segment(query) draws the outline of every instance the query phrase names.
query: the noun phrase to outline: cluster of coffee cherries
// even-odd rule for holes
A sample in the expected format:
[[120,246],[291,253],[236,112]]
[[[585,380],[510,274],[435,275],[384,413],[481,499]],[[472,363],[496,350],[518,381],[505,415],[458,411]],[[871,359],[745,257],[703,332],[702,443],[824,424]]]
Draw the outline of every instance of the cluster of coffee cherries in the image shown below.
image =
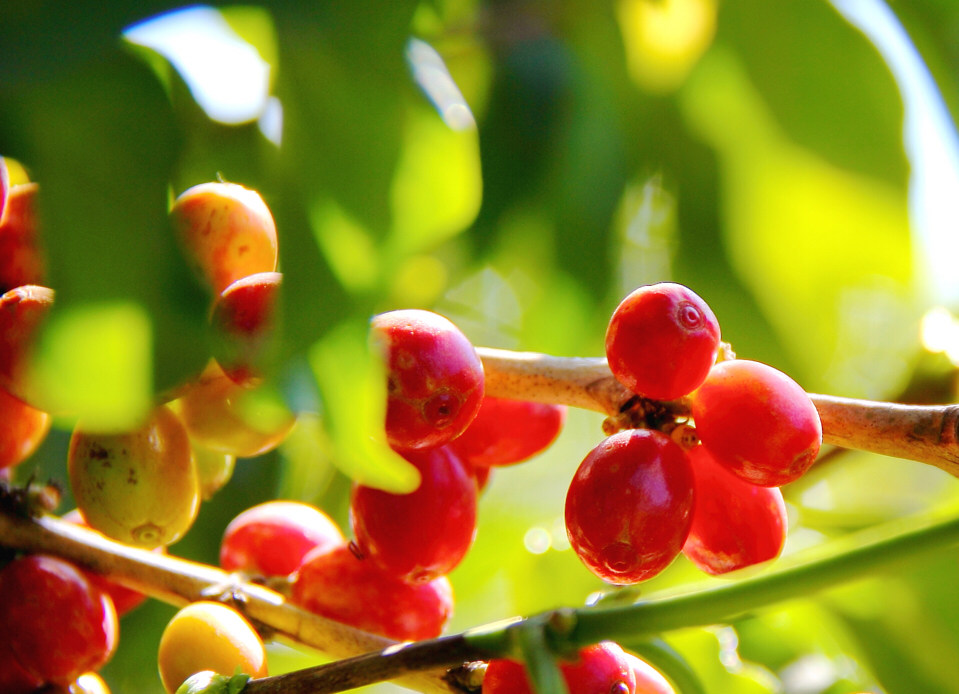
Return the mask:
[[814,462],[823,438],[817,409],[803,389],[782,372],[759,362],[731,358],[721,343],[718,322],[708,305],[687,287],[672,282],[643,286],[627,296],[613,312],[606,334],[606,356],[614,377],[637,397],[637,406],[648,405],[639,427],[623,429],[609,436],[588,454],[576,472],[568,490],[565,513],[570,544],[590,571],[611,584],[634,584],[660,574],[681,552],[695,565],[713,576],[769,561],[781,553],[787,529],[785,505],[779,487],[799,478]]
[[[412,586],[435,586],[464,558],[475,536],[477,497],[487,482],[491,468],[523,462],[546,449],[557,437],[565,420],[565,406],[485,396],[483,366],[470,342],[452,322],[432,312],[409,309],[380,314],[371,321],[372,338],[383,354],[387,372],[386,436],[390,446],[421,473],[421,484],[412,494],[393,494],[357,485],[354,489],[350,509],[353,534],[352,553],[341,548],[338,564],[370,564]],[[672,694],[673,688],[653,667],[613,643],[605,642],[582,649],[572,659],[560,661],[560,669],[571,694],[605,693],[630,694]],[[526,694],[532,691],[522,663],[509,659],[493,659],[488,665],[482,686],[485,694]],[[315,604],[334,585],[347,585],[324,579],[316,589],[307,588]],[[294,581],[294,601],[301,581],[316,581],[307,562]],[[393,612],[419,609],[396,601],[388,609]],[[330,611],[325,613],[342,621],[346,615]]]
[[[255,457],[278,446],[291,431],[296,418],[283,407],[263,406],[262,394],[281,275],[277,271],[277,234],[271,213],[258,193],[233,183],[211,182],[189,188],[176,199],[170,213],[171,223],[188,261],[211,294],[210,319],[215,340],[208,368],[171,392],[161,395],[144,420],[132,430],[103,432],[78,421],[70,440],[67,463],[72,493],[78,508],[65,517],[115,540],[159,552],[182,537],[194,522],[202,499],[209,498],[231,478],[236,458]],[[18,694],[46,686],[72,687],[75,692],[106,692],[106,685],[92,674],[112,656],[118,637],[118,616],[135,607],[144,597],[55,557],[30,555],[16,557],[0,570],[0,584],[8,587],[0,604],[0,628],[17,635],[0,646],[0,691]],[[10,179],[4,159],[0,158],[0,472],[5,478],[38,447],[48,433],[52,414],[65,415],[36,383],[32,366],[41,330],[54,305],[54,290],[46,285],[46,265],[37,211],[38,183]],[[243,620],[226,606],[199,605],[176,621],[193,620],[194,626],[180,632],[196,634],[196,624]],[[175,691],[178,668],[161,658],[161,674],[169,692]],[[242,666],[249,674],[264,675],[265,656]]]

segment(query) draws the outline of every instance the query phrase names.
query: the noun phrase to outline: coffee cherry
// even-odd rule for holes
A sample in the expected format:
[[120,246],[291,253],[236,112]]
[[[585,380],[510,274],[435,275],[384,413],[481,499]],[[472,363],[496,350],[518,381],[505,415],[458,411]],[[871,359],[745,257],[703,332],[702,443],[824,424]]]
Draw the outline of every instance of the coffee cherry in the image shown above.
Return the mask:
[[0,469],[15,466],[29,457],[36,449],[47,435],[51,422],[50,415],[28,405],[0,388]]
[[787,526],[786,508],[780,489],[773,487],[762,487],[746,482],[715,461],[704,446],[697,446],[689,452],[695,483],[695,498],[692,524],[683,551],[686,557],[708,574],[718,575],[774,559],[780,554],[785,541]]
[[201,499],[208,500],[218,491],[230,481],[234,472],[236,457],[231,454],[213,450],[191,441],[192,450],[198,477]]
[[[635,674],[627,653],[617,644],[607,641],[583,648],[578,653],[575,661],[559,661],[559,668],[570,694],[637,694],[637,690]],[[532,694],[532,688],[524,664],[508,659],[494,659],[489,662],[482,684],[483,694]]]
[[343,544],[345,540],[339,528],[329,516],[319,509],[306,503],[274,500],[254,506],[240,513],[227,526],[220,547],[220,566],[227,571],[243,571],[249,574],[264,576],[286,576],[298,569],[305,556],[316,548],[327,548]]
[[625,654],[627,662],[632,670],[636,681],[636,694],[676,694],[675,690],[665,677],[649,664],[636,656],[627,652]]
[[200,671],[209,670],[230,677],[238,671],[255,678],[267,676],[266,652],[260,636],[239,612],[221,603],[206,601],[192,603],[178,611],[167,625],[161,636],[158,653],[158,670],[167,694],[174,694],[179,686],[192,675]]
[[720,344],[720,329],[713,312],[701,298],[685,286],[673,283],[659,283],[640,287],[624,298],[613,313],[606,332],[606,353],[610,368],[617,380],[633,392],[652,399],[671,400],[687,395],[702,383],[717,357]]
[[369,559],[358,558],[346,543],[332,548],[320,547],[308,554],[292,578],[291,601],[309,611],[354,627],[400,641],[429,639],[439,636],[452,613],[453,605],[452,587],[445,575],[423,583],[409,584],[382,571]]
[[476,416],[464,432],[450,443],[450,447],[464,460],[475,466],[510,465],[527,460],[550,446],[559,434],[565,421],[566,407],[558,405],[485,397]]
[[659,431],[647,430],[625,430],[608,437],[589,453],[576,471],[567,493],[565,515],[567,532],[572,546],[583,563],[600,578],[613,584],[631,584],[651,578],[666,568],[681,551],[691,523],[693,499],[693,477],[686,454],[681,447]]
[[183,389],[181,396],[173,405],[192,439],[204,447],[243,458],[257,456],[276,448],[287,437],[295,422],[295,416],[283,407],[265,407],[254,390],[241,387],[225,375],[218,365],[212,363],[196,381]]
[[218,295],[237,280],[255,273],[276,271],[277,261],[277,237],[275,224],[269,209],[257,192],[234,183],[208,182],[192,187],[180,194],[174,203],[171,213],[173,224],[190,263],[196,269],[198,276],[207,283],[214,295]]
[[[97,573],[78,567],[90,582],[94,586],[110,597],[118,617],[121,617],[128,612],[142,604],[146,599],[147,595],[128,588]],[[62,520],[87,528],[90,528],[78,510],[75,509],[62,516]],[[161,547],[153,551],[162,551]]]
[[430,448],[445,444],[461,434],[476,415],[483,397],[484,381],[482,364],[471,343],[456,326],[444,317],[428,311],[411,309],[387,312],[374,317],[371,323],[371,338],[384,354],[388,376],[387,396],[386,433],[390,445],[397,449],[415,449]]
[[182,424],[168,407],[162,406],[154,410],[145,424],[133,431],[117,434],[104,434],[85,431],[81,422],[71,437],[68,455],[68,469],[72,490],[79,510],[92,528],[118,541],[147,548],[169,545],[179,539],[191,526],[199,509],[199,484],[188,437]]
[[26,285],[9,290],[0,297],[0,388],[38,409],[44,409],[36,394],[29,377],[30,364],[41,327],[53,306],[54,292],[50,288],[34,285]]
[[0,632],[7,635],[6,642],[20,666],[32,676],[44,682],[67,685],[85,672],[98,669],[110,659],[116,647],[118,631],[117,617],[110,599],[90,583],[78,568],[59,558],[43,555],[29,555],[11,562],[0,573]]
[[448,573],[459,564],[472,544],[476,529],[477,484],[453,453],[445,447],[430,450],[402,452],[403,457],[417,468],[421,476],[420,486],[409,494],[396,494],[360,485],[354,486],[350,508],[350,517],[356,544],[360,553],[389,573],[403,580],[416,583],[425,582]]
[[822,441],[821,421],[814,405],[803,389],[785,374],[767,365],[754,361],[736,359],[717,363],[699,389],[691,395],[691,407],[698,435],[714,459],[748,482],[763,486],[781,486],[799,478],[814,463]]
[[220,294],[213,307],[211,321],[216,333],[214,356],[225,374],[238,385],[251,386],[261,381],[270,360],[276,312],[277,297],[283,276],[276,272],[262,272],[240,279],[230,285]]
[[9,190],[0,224],[0,294],[20,286],[42,284],[46,278],[46,260],[41,247],[37,223],[36,202],[38,187],[36,183],[27,183],[12,186]]

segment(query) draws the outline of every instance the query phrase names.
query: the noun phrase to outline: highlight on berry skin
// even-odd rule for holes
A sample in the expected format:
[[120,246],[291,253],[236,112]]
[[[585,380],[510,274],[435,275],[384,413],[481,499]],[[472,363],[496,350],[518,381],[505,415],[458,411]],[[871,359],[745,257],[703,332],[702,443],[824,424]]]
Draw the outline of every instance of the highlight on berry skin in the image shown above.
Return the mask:
[[720,330],[718,322],[710,307],[693,291],[680,284],[664,282],[638,288],[625,297],[613,312],[606,331],[605,348],[610,369],[617,380],[634,393],[654,400],[673,400],[689,394],[703,382],[716,360],[720,346]]

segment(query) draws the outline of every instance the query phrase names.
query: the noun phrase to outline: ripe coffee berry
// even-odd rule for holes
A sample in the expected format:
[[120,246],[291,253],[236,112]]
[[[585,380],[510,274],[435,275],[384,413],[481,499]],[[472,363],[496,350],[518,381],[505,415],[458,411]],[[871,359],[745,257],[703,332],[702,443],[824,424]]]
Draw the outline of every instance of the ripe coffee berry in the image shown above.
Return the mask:
[[691,408],[697,432],[703,444],[715,460],[746,481],[761,486],[781,486],[799,478],[814,463],[822,441],[821,421],[814,405],[803,389],[787,375],[770,366],[754,361],[734,359],[715,364],[704,384],[691,395]]
[[558,405],[485,397],[476,416],[464,432],[450,443],[451,448],[464,460],[476,467],[485,466],[510,465],[527,460],[550,446],[559,434],[565,421],[566,407]]
[[645,661],[630,653],[626,653],[626,658],[632,670],[636,680],[636,694],[676,694],[675,690],[662,674]]
[[477,482],[447,446],[434,449],[402,452],[403,457],[416,467],[422,477],[419,487],[409,494],[396,494],[360,485],[354,486],[350,508],[350,516],[358,552],[389,573],[407,582],[422,583],[448,573],[462,560],[472,543],[476,530]]
[[282,279],[281,272],[262,272],[242,278],[228,286],[219,296],[213,306],[211,321],[216,333],[214,356],[225,374],[232,380],[240,385],[251,386],[261,381],[270,359],[276,314],[276,303]]
[[446,443],[463,433],[479,409],[484,391],[484,378],[482,364],[471,343],[456,326],[444,317],[428,311],[410,309],[387,312],[376,316],[371,321],[371,339],[384,355],[387,373],[386,435],[390,445],[397,449],[418,449],[435,447]]
[[300,502],[275,500],[256,505],[242,512],[231,521],[225,530],[220,549],[220,566],[226,571],[243,571],[253,575],[272,576],[286,576],[298,569],[305,556],[316,547],[329,548],[343,543],[344,539],[340,530],[330,517],[316,507]]
[[9,191],[5,209],[0,220],[0,294],[20,286],[43,284],[46,279],[46,260],[41,247],[37,223],[36,202],[38,187],[36,183],[27,183],[12,186]]
[[438,637],[452,614],[453,598],[450,581],[444,576],[422,583],[410,584],[384,572],[370,560],[357,557],[347,543],[331,548],[319,548],[309,553],[292,579],[291,600],[296,604],[316,614],[348,624],[354,627],[400,641],[428,639]]
[[[619,645],[611,642],[602,642],[582,649],[575,661],[560,661],[559,666],[569,694],[633,694],[637,692],[634,670],[628,656]],[[482,690],[484,694],[531,694],[533,690],[523,663],[508,659],[495,659],[490,661],[484,676]]]
[[667,567],[681,551],[691,524],[693,499],[693,478],[688,459],[682,448],[663,433],[652,430],[625,430],[608,437],[589,453],[576,471],[567,492],[565,514],[566,527],[571,545],[583,563],[601,579],[614,584],[631,584],[651,578]]
[[671,400],[687,395],[702,383],[716,359],[720,344],[720,329],[713,312],[701,298],[685,286],[673,283],[659,283],[638,288],[622,300],[613,313],[607,329],[605,344],[609,366],[616,379],[630,390],[645,397],[660,400]]
[[695,481],[695,497],[692,526],[683,549],[683,554],[705,573],[718,575],[774,559],[779,555],[784,545],[787,528],[786,507],[779,488],[758,486],[745,481],[714,461],[704,446],[696,446],[689,453]]
[[8,635],[5,643],[23,670],[39,680],[66,686],[85,672],[98,669],[110,659],[116,647],[118,634],[117,617],[110,599],[90,583],[80,570],[66,561],[48,555],[29,555],[11,562],[0,573],[0,626],[2,633]]
[[50,288],[34,285],[24,285],[8,291],[0,296],[0,387],[32,406],[42,410],[43,406],[29,377],[29,368],[41,327],[53,307],[54,293]]
[[0,469],[15,466],[30,456],[45,438],[50,428],[51,418],[49,414],[32,407],[0,388]]

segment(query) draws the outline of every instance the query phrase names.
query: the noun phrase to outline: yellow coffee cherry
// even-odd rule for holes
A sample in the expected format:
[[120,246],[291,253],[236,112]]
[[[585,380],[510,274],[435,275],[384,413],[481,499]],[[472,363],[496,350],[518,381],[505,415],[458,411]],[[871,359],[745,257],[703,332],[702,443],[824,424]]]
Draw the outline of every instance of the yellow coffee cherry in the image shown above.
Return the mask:
[[77,505],[90,527],[118,541],[150,549],[168,545],[182,537],[191,526],[198,512],[200,497],[198,477],[188,436],[181,422],[167,406],[161,406],[153,411],[146,423],[134,431],[117,434],[105,434],[85,431],[82,423],[77,426],[71,438],[68,456],[68,470],[72,489]]
[[161,637],[158,655],[158,667],[160,676],[167,693],[174,694],[179,686],[193,674],[207,670],[230,677],[238,671],[256,678],[267,676],[267,665],[265,649],[260,636],[245,618],[233,608],[218,602],[199,601],[182,608],[167,625]]

